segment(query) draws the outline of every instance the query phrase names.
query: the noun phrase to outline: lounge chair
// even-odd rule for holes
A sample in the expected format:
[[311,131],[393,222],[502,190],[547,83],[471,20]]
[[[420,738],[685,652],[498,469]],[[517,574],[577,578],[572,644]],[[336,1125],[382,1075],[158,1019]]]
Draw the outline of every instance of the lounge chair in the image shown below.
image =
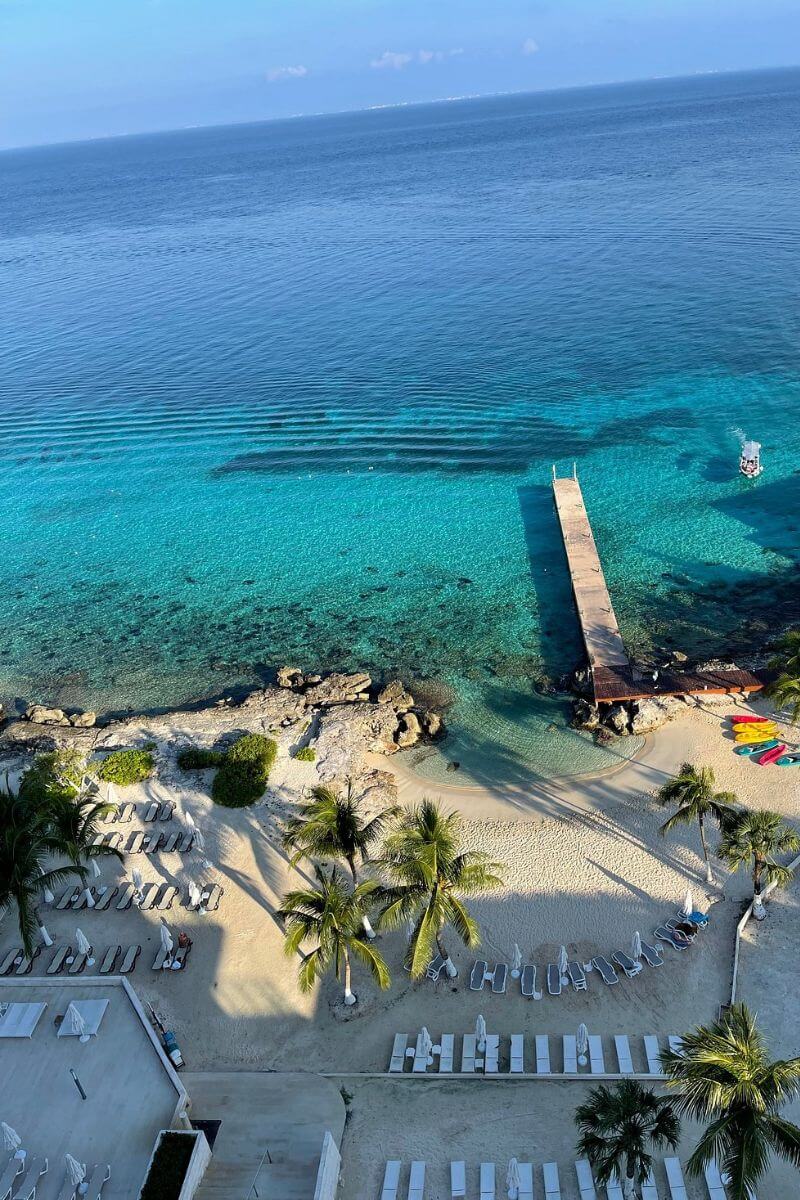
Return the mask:
[[99,973],[103,975],[111,974],[116,963],[117,958],[121,952],[121,946],[117,945],[108,948],[105,953],[99,967]]
[[127,974],[133,972],[139,955],[141,951],[141,945],[131,945],[126,950],[119,969],[121,974]]
[[130,802],[126,802],[119,806],[117,817],[117,823],[126,823],[130,822],[136,811],[136,807],[134,803]]
[[462,1198],[466,1197],[466,1173],[464,1161],[451,1162],[450,1176],[451,1174],[451,1198]]
[[61,973],[68,957],[72,957],[72,950],[70,946],[63,946],[56,950],[46,970],[46,975],[56,975]]
[[[216,911],[219,907],[221,898],[224,893],[224,889],[218,885],[214,884],[211,888],[204,888],[202,893],[201,906],[208,911]],[[444,965],[444,959],[441,964]]]
[[462,1047],[461,1073],[474,1073],[476,1064],[476,1051],[477,1039],[474,1034],[467,1034],[463,1036]]
[[499,1069],[499,1035],[487,1033],[485,1041],[484,1060],[484,1072],[487,1074],[496,1074]]
[[123,887],[117,903],[115,907],[119,911],[123,911],[130,908],[136,889],[132,883],[126,883]]
[[649,943],[641,942],[642,956],[650,967],[654,968],[663,965],[663,956],[660,950],[657,946],[651,946]]
[[530,1163],[518,1163],[518,1168],[520,1181],[518,1193],[518,1200],[533,1200],[533,1165]]
[[65,1176],[62,1186],[58,1194],[57,1200],[79,1200],[77,1189],[77,1185],[72,1184],[68,1176]]
[[543,1163],[543,1172],[545,1200],[561,1200],[560,1184],[557,1165],[554,1161],[549,1163]]
[[164,802],[161,806],[158,820],[163,822],[171,819],[173,815],[175,806],[173,802]]
[[58,901],[55,907],[59,910],[63,910],[71,906],[78,896],[80,889],[74,885],[67,888]]
[[648,1073],[656,1075],[663,1075],[663,1071],[660,1060],[660,1049],[658,1039],[655,1035],[648,1035],[644,1037],[644,1045],[648,1066]]
[[566,1074],[574,1074],[578,1072],[577,1053],[577,1040],[575,1035],[563,1035],[562,1041],[563,1045],[563,1072]]
[[581,1200],[596,1200],[596,1190],[590,1164],[587,1159],[582,1159],[575,1162],[576,1173]]
[[723,1180],[715,1160],[705,1166],[704,1172],[709,1196],[709,1200],[727,1200]]
[[587,990],[587,984],[584,970],[580,963],[576,962],[569,962],[567,966],[567,972],[574,990],[577,991]]
[[106,833],[98,833],[90,840],[90,846],[94,848],[98,847],[104,844]]
[[96,902],[95,907],[95,911],[103,911],[108,909],[111,901],[117,894],[119,890],[117,886],[107,886]]
[[425,1161],[412,1161],[411,1165],[408,1192],[408,1200],[423,1200],[424,1194],[425,1172]]
[[487,976],[487,971],[488,965],[486,961],[476,961],[473,965],[470,975],[469,989],[475,991],[479,991],[483,989]]
[[506,990],[506,986],[508,974],[508,966],[504,963],[498,963],[495,968],[492,977],[491,989],[494,994],[504,994]]
[[86,1193],[83,1196],[83,1200],[100,1200],[103,1188],[105,1184],[111,1178],[111,1168],[109,1164],[97,1164],[87,1173],[89,1182]]
[[72,906],[76,910],[81,910],[89,908],[87,894],[87,890],[94,902],[93,907],[96,907],[97,894],[94,888],[82,889]]
[[143,892],[141,902],[139,906],[142,910],[147,910],[152,909],[155,905],[158,894],[160,890],[160,884],[152,883],[146,885]]
[[551,1074],[551,1070],[549,1052],[549,1039],[548,1035],[541,1034],[535,1036],[536,1058],[536,1074]]
[[173,885],[168,885],[155,906],[161,911],[169,910],[178,894],[178,888]]
[[[437,954],[426,967],[425,976],[434,981],[438,981],[439,976],[444,966],[445,960],[441,954]],[[204,904],[202,906],[208,908],[208,905]]]
[[702,929],[706,928],[709,924],[709,916],[697,910],[694,910],[688,914],[678,913],[676,919],[689,921]]
[[187,945],[178,947],[174,954],[173,959],[173,969],[181,969],[185,967],[191,947],[191,942]]
[[547,986],[549,995],[557,996],[561,994],[561,973],[555,964],[549,964],[547,968]]
[[16,965],[20,962],[24,955],[23,948],[17,947],[8,951],[0,963],[0,976],[4,976],[10,974]]
[[151,823],[155,821],[160,809],[160,803],[153,801],[148,807],[145,812],[143,819],[145,823]]
[[510,1073],[524,1073],[524,1036],[521,1034],[511,1034],[510,1055]]
[[382,1192],[381,1195],[381,1200],[397,1200],[399,1182],[401,1166],[401,1160],[391,1160],[386,1163]]
[[664,926],[660,926],[654,930],[654,935],[657,940],[665,942],[669,944],[675,949],[679,951],[684,951],[689,947],[690,943],[683,935],[672,931]]
[[632,978],[639,974],[642,970],[642,964],[634,960],[622,951],[615,951],[612,955],[612,961],[621,967],[627,977]]
[[664,1166],[672,1200],[687,1200],[687,1194],[679,1159],[674,1157],[664,1158]]
[[613,1175],[606,1186],[606,1190],[607,1200],[624,1200],[624,1194],[618,1176]]
[[678,1054],[682,1053],[683,1045],[683,1038],[677,1035],[669,1035],[667,1040],[670,1049],[673,1053]]
[[394,1038],[389,1068],[389,1073],[399,1073],[404,1070],[408,1040],[408,1034],[397,1033]]
[[130,835],[125,852],[126,854],[137,853],[141,851],[144,840],[144,833],[141,831],[133,831]]
[[480,1164],[480,1200],[495,1200],[496,1193],[495,1189],[496,1185],[495,1166],[494,1162],[488,1163],[485,1162]]
[[10,1200],[14,1184],[18,1176],[23,1172],[25,1164],[25,1160],[11,1157],[7,1163],[0,1180],[0,1200]]
[[681,934],[690,942],[694,942],[697,936],[699,927],[687,919],[682,920],[678,918],[671,918],[664,922],[665,927],[674,933]]
[[34,1200],[41,1177],[48,1171],[48,1158],[27,1157],[25,1161],[25,1173],[13,1194],[15,1200]]
[[532,965],[526,965],[523,969],[521,974],[520,981],[521,992],[524,997],[531,998],[535,996],[536,970],[536,966]]
[[426,1072],[429,1064],[427,1049],[426,1051],[422,1032],[417,1037],[412,1069],[413,1073],[422,1073]]
[[162,853],[171,853],[175,851],[178,842],[181,835],[177,833],[171,833],[166,839],[162,847]]
[[33,963],[38,957],[41,951],[41,946],[35,946],[30,956],[23,956],[22,960],[17,964],[14,974],[19,975],[29,974],[31,972]]
[[89,955],[81,952],[76,952],[71,963],[68,965],[68,975],[77,975],[82,973],[86,967]]
[[119,832],[113,832],[105,834],[105,843],[110,849],[121,850],[123,845],[123,835]]
[[590,1066],[592,1074],[605,1074],[605,1069],[602,1045],[602,1038],[598,1035],[589,1035],[589,1048]]
[[614,1040],[619,1069],[619,1073],[627,1075],[634,1074],[634,1070],[632,1060],[630,1048],[629,1039],[627,1035],[615,1035]]
[[658,1188],[657,1188],[653,1171],[651,1166],[645,1182],[641,1188],[641,1192],[642,1200],[659,1200]]
[[598,956],[592,959],[592,963],[594,967],[600,974],[605,984],[611,986],[618,983],[618,976],[611,963],[603,956]]
[[439,1073],[452,1073],[453,1069],[454,1049],[454,1035],[450,1033],[442,1034],[440,1042],[439,1069]]
[[179,841],[176,846],[176,850],[180,853],[185,853],[191,850],[194,842],[194,833],[190,831],[190,832],[182,834]]
[[149,855],[157,853],[160,850],[161,844],[167,840],[167,835],[160,832],[147,835],[143,848],[145,853]]

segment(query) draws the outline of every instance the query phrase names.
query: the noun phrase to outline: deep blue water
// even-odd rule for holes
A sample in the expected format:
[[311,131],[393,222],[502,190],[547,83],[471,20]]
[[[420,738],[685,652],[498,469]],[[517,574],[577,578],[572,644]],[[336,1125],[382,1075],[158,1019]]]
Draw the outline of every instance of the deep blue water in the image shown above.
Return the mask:
[[[174,703],[254,679],[274,664],[400,671],[411,680],[446,680],[460,694],[449,753],[467,766],[476,743],[494,742],[499,771],[530,763],[546,775],[599,765],[602,755],[563,730],[564,707],[535,697],[531,679],[570,668],[579,650],[548,488],[551,463],[577,463],[624,634],[634,650],[671,644],[692,653],[747,649],[797,614],[800,441],[800,256],[800,71],[782,71],[517,96],[2,153],[0,244],[0,539],[0,694],[112,709]],[[737,429],[763,441],[766,473],[754,486],[736,474]]]

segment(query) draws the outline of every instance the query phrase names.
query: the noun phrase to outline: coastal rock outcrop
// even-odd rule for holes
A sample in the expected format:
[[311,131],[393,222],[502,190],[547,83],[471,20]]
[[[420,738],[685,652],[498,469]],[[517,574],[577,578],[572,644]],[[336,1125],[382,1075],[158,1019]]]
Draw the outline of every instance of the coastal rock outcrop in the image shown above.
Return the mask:
[[378,693],[377,704],[389,704],[398,712],[406,712],[414,706],[414,698],[405,688],[401,680],[392,680]]
[[396,739],[397,746],[404,749],[414,746],[419,740],[421,733],[421,726],[418,718],[414,712],[407,712],[401,717],[400,726],[400,730],[397,734]]
[[628,710],[623,704],[611,706],[605,719],[605,725],[610,728],[613,732],[621,736],[629,732],[630,714]]
[[64,711],[59,708],[53,708],[36,704],[32,704],[27,707],[24,715],[27,720],[33,723],[38,724],[59,725],[61,726],[70,725],[70,721]]
[[437,712],[427,709],[422,712],[421,719],[422,726],[425,732],[430,738],[434,739],[443,735],[444,731],[444,725],[441,717]]
[[289,688],[302,686],[303,682],[302,672],[297,668],[289,666],[283,666],[278,670],[276,679],[278,688]]
[[72,714],[69,719],[71,726],[78,728],[91,728],[96,725],[97,715],[94,711],[88,710],[86,711]]
[[571,724],[576,728],[592,731],[598,728],[601,722],[601,715],[598,706],[585,699],[579,698],[574,703]]
[[671,697],[646,699],[635,702],[631,705],[630,729],[633,734],[640,735],[655,731],[674,718],[680,710],[684,707],[679,699]]
[[372,683],[371,677],[365,673],[333,673],[307,689],[304,694],[306,705],[324,707],[356,703],[362,694],[368,694]]
[[397,714],[388,705],[353,704],[336,706],[321,713],[320,728],[315,741],[318,775],[323,782],[334,782],[343,786],[354,776],[363,774],[367,768],[365,753],[391,754],[397,752],[398,746],[395,740],[398,724]]

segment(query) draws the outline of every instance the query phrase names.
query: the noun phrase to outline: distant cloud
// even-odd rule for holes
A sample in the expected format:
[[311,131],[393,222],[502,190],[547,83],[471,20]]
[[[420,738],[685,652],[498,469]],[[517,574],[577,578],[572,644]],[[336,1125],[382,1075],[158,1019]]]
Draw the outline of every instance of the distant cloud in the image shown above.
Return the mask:
[[529,36],[522,44],[522,54],[528,56],[535,54],[539,51],[539,46],[535,39]]
[[446,50],[439,50],[421,49],[413,53],[385,51],[379,58],[371,60],[370,64],[371,68],[382,69],[386,68],[400,70],[415,62],[424,65],[434,62],[440,63],[464,53],[463,48],[454,48]]
[[300,65],[295,66],[285,66],[273,68],[267,71],[266,76],[268,82],[277,82],[293,78],[301,78],[309,74],[307,67]]

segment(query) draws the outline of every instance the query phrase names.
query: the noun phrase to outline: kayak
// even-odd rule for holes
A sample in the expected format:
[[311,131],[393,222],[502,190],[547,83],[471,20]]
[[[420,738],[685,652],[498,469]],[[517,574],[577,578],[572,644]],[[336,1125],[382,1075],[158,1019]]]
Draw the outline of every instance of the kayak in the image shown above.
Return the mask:
[[737,745],[734,749],[734,753],[740,756],[746,756],[760,754],[780,744],[778,740],[774,739],[769,741],[750,744]]
[[734,732],[741,733],[762,732],[777,731],[777,724],[773,722],[766,722],[762,724],[749,723],[751,724],[735,724],[733,727]]
[[787,748],[786,744],[781,743],[776,747],[771,748],[757,758],[758,763],[763,766],[769,765],[774,762],[786,752]]
[[768,732],[764,733],[757,731],[750,734],[735,734],[735,740],[737,744],[744,744],[762,742],[774,739],[774,732]]
[[797,765],[800,766],[800,753],[794,753],[787,755],[783,755],[775,761],[776,765],[784,767]]
[[770,719],[751,714],[737,714],[732,716],[731,720],[734,722],[749,723],[759,723]]

